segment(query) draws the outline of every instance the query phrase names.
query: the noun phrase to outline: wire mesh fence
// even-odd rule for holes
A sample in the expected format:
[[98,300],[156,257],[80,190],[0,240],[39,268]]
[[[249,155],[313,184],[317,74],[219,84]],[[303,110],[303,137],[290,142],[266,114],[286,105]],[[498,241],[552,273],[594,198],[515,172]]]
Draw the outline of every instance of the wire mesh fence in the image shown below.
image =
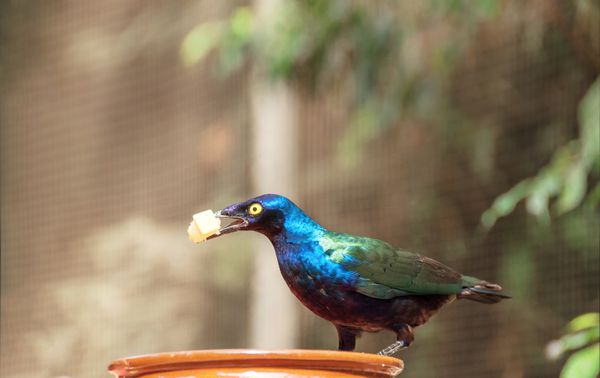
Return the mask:
[[[1,245],[2,249],[1,372],[6,377],[56,376],[101,377],[109,361],[122,356],[175,350],[253,347],[251,309],[258,291],[252,291],[254,239],[262,237],[246,232],[194,247],[184,233],[191,214],[206,208],[217,208],[256,195],[255,184],[262,174],[251,167],[261,147],[252,131],[252,64],[247,64],[234,74],[222,75],[209,55],[209,63],[185,67],[180,58],[181,41],[196,24],[228,17],[242,3],[198,1],[54,2],[4,2],[0,7],[2,89],[0,95],[2,198]],[[475,26],[444,78],[439,122],[415,112],[406,112],[388,127],[355,126],[347,82],[336,82],[312,93],[298,81],[288,84],[297,104],[295,141],[298,163],[293,166],[298,205],[329,229],[374,237],[439,260],[467,274],[501,283],[515,299],[495,306],[455,302],[416,332],[416,344],[403,353],[407,377],[459,376],[464,377],[543,377],[557,375],[561,363],[545,359],[545,344],[560,335],[563,325],[577,314],[598,309],[599,265],[598,211],[585,205],[546,224],[528,216],[522,206],[487,232],[482,229],[481,216],[496,197],[549,162],[555,149],[577,136],[577,104],[599,72],[592,53],[598,53],[598,41],[567,32],[580,16],[560,2],[525,3],[499,1],[494,16]],[[297,337],[291,348],[337,348],[335,328],[297,304]],[[382,7],[423,23],[430,16],[424,8],[385,3]],[[393,340],[392,334],[363,335],[357,350],[374,352]],[[431,57],[437,51],[411,48],[406,49]],[[423,77],[413,86],[429,87]],[[411,106],[428,108],[426,99]]]

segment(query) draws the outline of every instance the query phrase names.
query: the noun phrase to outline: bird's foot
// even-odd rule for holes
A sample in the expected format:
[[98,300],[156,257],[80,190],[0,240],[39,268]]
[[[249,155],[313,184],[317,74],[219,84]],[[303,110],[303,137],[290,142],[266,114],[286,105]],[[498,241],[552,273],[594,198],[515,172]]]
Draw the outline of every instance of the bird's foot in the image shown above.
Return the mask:
[[393,355],[400,350],[406,348],[407,344],[402,340],[398,340],[392,344],[377,353],[377,355],[389,356]]

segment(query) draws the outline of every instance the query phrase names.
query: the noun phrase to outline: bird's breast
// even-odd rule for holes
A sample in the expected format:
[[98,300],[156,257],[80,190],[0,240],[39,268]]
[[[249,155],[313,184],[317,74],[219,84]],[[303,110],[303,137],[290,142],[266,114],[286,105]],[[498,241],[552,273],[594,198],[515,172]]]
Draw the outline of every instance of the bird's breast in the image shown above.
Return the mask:
[[280,269],[283,277],[289,287],[296,297],[307,307],[318,315],[329,320],[335,320],[346,314],[351,306],[351,294],[354,290],[357,278],[355,273],[346,271],[339,265],[332,262],[315,245],[293,246],[294,245],[276,250]]

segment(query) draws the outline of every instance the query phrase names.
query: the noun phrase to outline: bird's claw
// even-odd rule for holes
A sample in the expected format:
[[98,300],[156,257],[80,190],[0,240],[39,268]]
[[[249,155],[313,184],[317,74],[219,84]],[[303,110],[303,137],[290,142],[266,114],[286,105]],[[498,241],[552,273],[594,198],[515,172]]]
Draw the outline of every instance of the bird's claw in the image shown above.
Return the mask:
[[392,344],[377,353],[377,355],[389,356],[393,355],[400,350],[405,348],[407,347],[406,343],[402,340],[398,340]]

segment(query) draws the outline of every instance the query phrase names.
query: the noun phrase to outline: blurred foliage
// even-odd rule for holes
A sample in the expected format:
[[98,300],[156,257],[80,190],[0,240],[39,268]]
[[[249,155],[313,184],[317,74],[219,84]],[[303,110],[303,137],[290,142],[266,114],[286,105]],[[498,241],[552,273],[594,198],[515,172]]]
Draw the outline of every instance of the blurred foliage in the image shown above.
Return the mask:
[[200,24],[193,28],[186,36],[182,42],[180,50],[181,59],[185,66],[192,66],[203,60],[214,48],[218,48],[220,53],[219,61],[222,74],[229,74],[241,68],[242,64],[248,59],[247,52],[251,51],[252,44],[254,36],[254,15],[250,9],[246,7],[238,7],[229,20],[221,21],[216,21]]
[[548,358],[556,359],[567,353],[572,353],[565,363],[561,373],[561,378],[596,378],[600,373],[600,313],[588,313],[579,316],[572,320],[567,326],[567,333],[559,339],[548,343],[546,353]]
[[[491,207],[482,214],[481,221],[486,228],[491,228],[499,218],[511,214],[519,202],[526,201],[526,208],[529,213],[546,222],[550,219],[550,201],[556,197],[553,207],[557,216],[573,210],[586,201],[588,210],[596,208],[600,199],[600,183],[596,183],[592,189],[588,188],[588,176],[593,175],[597,181],[600,170],[600,76],[592,85],[580,102],[578,112],[579,138],[559,148],[554,154],[550,163],[542,168],[536,176],[523,180],[508,191],[497,197]],[[595,378],[600,372],[600,326],[598,313],[587,313],[577,317],[568,324],[566,335],[548,344],[546,352],[548,358],[556,359],[568,352],[573,352],[565,363],[560,376],[564,378]],[[505,258],[513,274],[508,276],[531,281],[534,270],[530,263],[531,254],[526,250],[519,253],[509,253]],[[586,221],[587,217],[581,213],[576,217],[567,218],[571,223],[558,228],[561,233],[571,233],[586,229],[584,225],[571,224],[577,220]],[[572,237],[567,236],[568,245],[578,246],[579,250],[591,250],[597,253],[597,244],[589,247],[580,245],[586,238],[579,235]],[[552,235],[546,235],[538,240],[553,240]],[[527,284],[512,286],[522,288],[531,286]]]
[[[557,197],[554,207],[557,214],[562,214],[574,209],[582,203],[588,190],[588,176],[593,173],[597,175],[600,170],[600,78],[598,78],[581,101],[579,108],[579,128],[580,138],[570,142],[556,151],[550,163],[541,169],[536,176],[523,180],[507,192],[499,196],[488,210],[482,216],[482,223],[488,228],[492,227],[498,219],[511,213],[520,201],[526,200],[528,212],[544,220],[549,220],[549,202],[553,197]],[[595,188],[591,192],[588,200],[591,207],[597,206],[600,196],[600,184],[596,184]]]
[[[500,3],[496,0],[469,2],[464,0],[411,2],[402,4],[380,3],[376,6],[360,1],[349,2],[341,1],[311,0],[281,2],[271,21],[265,22],[250,8],[240,7],[226,20],[200,24],[190,31],[181,44],[181,59],[186,66],[191,66],[203,60],[214,49],[218,50],[220,73],[229,74],[251,62],[270,79],[296,82],[303,88],[314,91],[335,86],[343,88],[350,96],[351,122],[338,146],[341,161],[354,166],[360,160],[363,146],[409,115],[440,124],[467,123],[449,104],[445,93],[456,58],[476,33],[478,26],[498,14]],[[598,79],[581,102],[579,112],[579,138],[558,149],[549,164],[542,168],[536,176],[522,181],[496,199],[490,208],[481,217],[482,224],[489,229],[501,218],[511,213],[520,201],[525,201],[528,212],[545,221],[549,220],[551,200],[556,197],[554,208],[556,214],[562,214],[580,206],[587,192],[588,175],[600,172],[600,144],[599,129],[600,79]],[[489,172],[494,167],[485,156],[492,150],[493,136],[483,127],[478,129],[478,143],[472,143],[479,171]],[[598,18],[597,9],[587,0],[573,3],[579,24]],[[589,194],[588,204],[595,207],[600,199],[600,183]],[[584,19],[582,13],[595,15]],[[484,146],[488,152],[482,152],[478,145]],[[430,15],[426,18],[415,16],[423,14]]]
[[[272,80],[284,80],[296,83],[302,88],[313,92],[333,87],[343,88],[349,95],[351,118],[347,132],[339,143],[340,160],[353,165],[360,159],[363,146],[393,126],[407,113],[414,113],[421,117],[438,119],[441,115],[439,109],[448,107],[442,94],[450,72],[458,56],[476,30],[479,23],[490,19],[498,12],[498,0],[471,2],[465,0],[379,3],[375,6],[367,2],[312,0],[281,2],[271,21],[265,23],[248,7],[239,7],[228,20],[199,24],[187,35],[181,45],[181,60],[188,67],[205,59],[213,49],[218,50],[218,65],[222,74],[231,74],[251,61],[260,72]],[[428,18],[414,16],[428,13]]]

